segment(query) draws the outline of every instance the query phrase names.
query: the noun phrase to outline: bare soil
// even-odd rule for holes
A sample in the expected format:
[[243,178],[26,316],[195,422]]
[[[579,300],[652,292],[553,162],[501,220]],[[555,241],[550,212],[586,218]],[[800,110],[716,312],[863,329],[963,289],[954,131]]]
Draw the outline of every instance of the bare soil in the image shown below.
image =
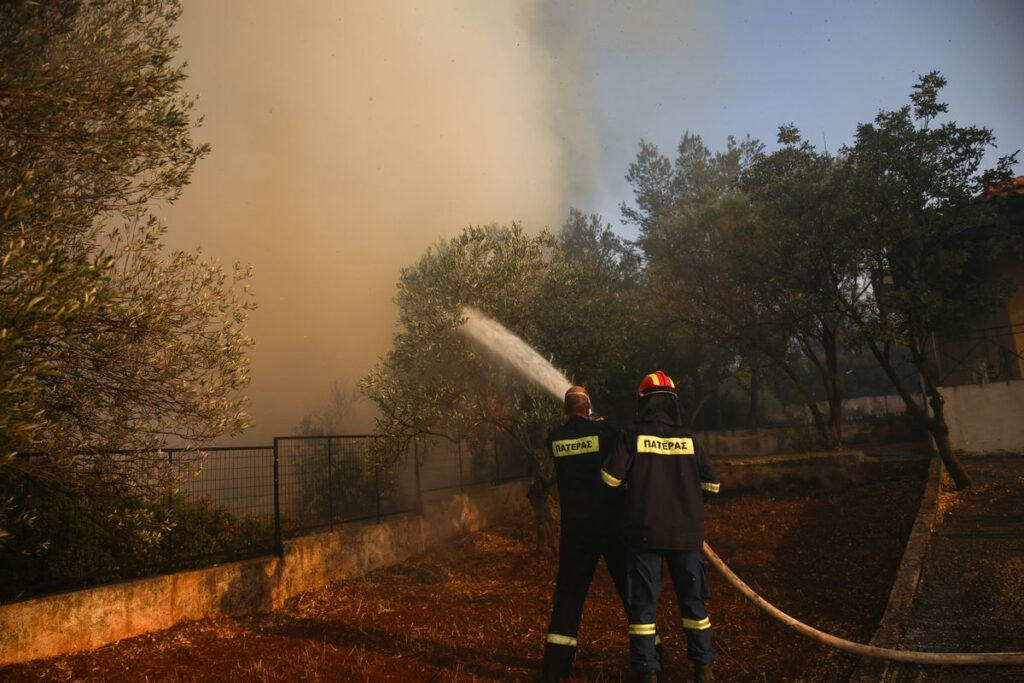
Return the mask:
[[[927,560],[922,567],[920,584],[903,633],[902,648],[936,652],[1019,652],[1024,650],[1024,535],[1022,529],[1024,502],[1024,454],[1002,454],[964,456],[960,458],[975,482],[970,490],[956,491],[946,475],[938,499],[940,519],[933,530]],[[906,665],[890,665],[888,680],[904,683],[990,682],[1003,681],[1024,682],[1024,666],[976,667],[929,667]]]
[[[0,668],[2,681],[454,681],[530,679],[538,668],[547,626],[556,565],[552,557],[534,551],[533,522],[525,512],[522,518],[450,542],[408,563],[300,595],[279,612],[240,618],[213,618],[126,640],[89,652]],[[808,490],[725,498],[708,504],[708,542],[733,570],[771,602],[798,619],[845,638],[867,642],[880,619],[921,496],[924,474],[919,468],[897,479],[835,491]],[[769,618],[711,571],[712,597],[708,604],[718,656],[715,667],[719,681],[844,681],[858,660],[812,642]],[[625,619],[606,571],[599,569],[589,596],[579,636],[580,646],[573,681],[629,681]],[[679,615],[666,584],[658,624],[665,643],[665,681],[692,680]]]

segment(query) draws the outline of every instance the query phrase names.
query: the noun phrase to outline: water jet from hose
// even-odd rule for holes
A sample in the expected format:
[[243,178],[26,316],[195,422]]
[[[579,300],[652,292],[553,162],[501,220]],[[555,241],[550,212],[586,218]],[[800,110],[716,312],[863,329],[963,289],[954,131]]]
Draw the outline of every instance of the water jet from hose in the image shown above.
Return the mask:
[[466,320],[458,330],[474,340],[496,358],[506,363],[524,379],[542,388],[559,401],[562,401],[565,393],[572,383],[537,352],[525,342],[499,323],[489,318],[474,308],[466,306],[461,311]]

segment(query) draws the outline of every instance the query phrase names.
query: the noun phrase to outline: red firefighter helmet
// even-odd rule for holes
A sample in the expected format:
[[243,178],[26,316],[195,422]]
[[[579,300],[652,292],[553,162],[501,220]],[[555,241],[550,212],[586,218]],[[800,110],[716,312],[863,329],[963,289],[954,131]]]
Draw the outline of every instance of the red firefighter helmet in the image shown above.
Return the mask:
[[639,396],[644,396],[659,393],[667,393],[675,395],[675,385],[672,379],[666,374],[659,370],[644,377],[640,383],[637,391]]

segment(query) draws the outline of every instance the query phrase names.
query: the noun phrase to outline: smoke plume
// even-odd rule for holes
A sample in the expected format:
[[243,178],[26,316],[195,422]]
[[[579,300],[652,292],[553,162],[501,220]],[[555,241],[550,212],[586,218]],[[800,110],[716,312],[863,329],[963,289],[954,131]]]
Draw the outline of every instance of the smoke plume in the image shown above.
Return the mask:
[[[165,212],[172,247],[202,250],[223,263],[240,261],[254,266],[253,290],[260,308],[251,317],[250,332],[258,342],[252,356],[252,413],[257,425],[241,441],[262,443],[274,435],[288,434],[301,417],[324,406],[334,380],[351,387],[388,347],[397,313],[391,298],[401,268],[414,262],[431,243],[468,225],[521,220],[530,229],[559,224],[566,211],[566,168],[552,52],[534,37],[538,8],[530,3],[485,3],[466,0],[351,2],[330,1],[220,3],[186,0],[179,31],[190,77],[186,85],[205,121],[196,138],[212,143],[213,153],[200,163],[182,199]],[[357,405],[346,431],[369,429],[372,406]]]

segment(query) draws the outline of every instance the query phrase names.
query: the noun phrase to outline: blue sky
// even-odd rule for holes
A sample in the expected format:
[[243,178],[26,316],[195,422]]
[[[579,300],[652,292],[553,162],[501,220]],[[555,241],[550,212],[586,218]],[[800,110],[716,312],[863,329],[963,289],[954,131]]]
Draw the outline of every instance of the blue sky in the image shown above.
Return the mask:
[[[994,129],[999,147],[988,159],[1024,147],[1024,71],[1020,64],[1024,2],[744,2],[692,3],[680,12],[674,3],[629,3],[611,12],[620,19],[594,19],[593,3],[560,3],[559,8],[568,25],[583,36],[592,60],[591,109],[599,143],[600,160],[590,186],[569,199],[577,208],[600,213],[618,228],[618,203],[631,197],[623,177],[641,137],[655,143],[670,157],[684,130],[698,133],[713,150],[723,147],[727,135],[750,135],[772,145],[778,125],[793,121],[813,144],[835,150],[851,141],[857,123],[872,120],[879,110],[903,107],[919,75],[937,69],[949,80],[943,99],[949,104],[951,120]],[[636,41],[635,34],[646,33],[650,40]]]

